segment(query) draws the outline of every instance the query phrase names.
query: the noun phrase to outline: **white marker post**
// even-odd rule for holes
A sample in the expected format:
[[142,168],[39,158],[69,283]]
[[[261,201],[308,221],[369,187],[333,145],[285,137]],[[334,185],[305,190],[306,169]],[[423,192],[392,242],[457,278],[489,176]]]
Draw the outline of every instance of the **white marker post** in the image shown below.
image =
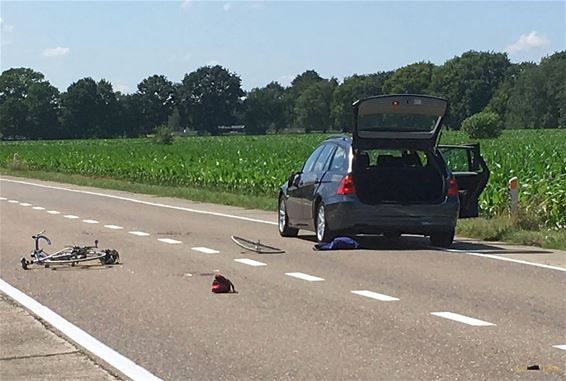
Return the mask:
[[511,215],[516,215],[518,210],[518,178],[516,177],[512,177],[508,182],[509,204],[510,211]]

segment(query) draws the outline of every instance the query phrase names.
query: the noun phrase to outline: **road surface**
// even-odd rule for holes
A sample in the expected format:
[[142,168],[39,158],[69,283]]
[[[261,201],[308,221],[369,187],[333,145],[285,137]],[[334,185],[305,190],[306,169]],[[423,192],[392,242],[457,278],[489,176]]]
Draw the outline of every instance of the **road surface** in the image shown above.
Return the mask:
[[[458,240],[451,251],[433,248],[425,238],[407,236],[397,240],[361,236],[362,250],[313,252],[314,235],[304,232],[297,238],[279,238],[275,213],[114,191],[3,176],[0,180],[0,278],[158,378],[165,380],[462,380],[564,380],[566,376],[566,257],[564,252]],[[33,248],[32,234],[46,229],[53,245],[44,249],[51,252],[68,244],[91,244],[98,238],[100,247],[116,248],[121,254],[121,265],[37,268],[24,272],[18,260]],[[230,235],[242,236],[284,249],[285,254],[259,254],[242,250],[231,241]],[[219,271],[234,282],[238,294],[211,294],[210,287],[214,271]],[[535,364],[540,370],[526,370]]]

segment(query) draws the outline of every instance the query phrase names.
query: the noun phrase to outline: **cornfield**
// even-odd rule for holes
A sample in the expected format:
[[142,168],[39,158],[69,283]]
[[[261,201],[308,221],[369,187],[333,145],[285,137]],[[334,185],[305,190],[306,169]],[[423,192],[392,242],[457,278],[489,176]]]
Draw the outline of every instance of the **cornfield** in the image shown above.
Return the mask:
[[[147,139],[134,139],[0,142],[0,166],[8,167],[13,163],[15,152],[21,165],[31,170],[46,171],[119,179],[133,182],[183,187],[197,187],[257,195],[275,195],[279,185],[287,179],[289,173],[300,168],[302,162],[312,150],[325,136],[318,134],[251,136],[194,137],[177,138],[172,145],[158,145]],[[516,175],[520,183],[520,201],[522,208],[536,215],[543,224],[550,228],[561,229],[566,227],[566,130],[513,130],[504,132],[500,139],[481,141],[482,154],[491,170],[490,180],[480,199],[481,215],[492,216],[504,211],[507,205],[507,180]],[[462,143],[468,140],[463,133],[449,131],[443,134],[442,143]]]

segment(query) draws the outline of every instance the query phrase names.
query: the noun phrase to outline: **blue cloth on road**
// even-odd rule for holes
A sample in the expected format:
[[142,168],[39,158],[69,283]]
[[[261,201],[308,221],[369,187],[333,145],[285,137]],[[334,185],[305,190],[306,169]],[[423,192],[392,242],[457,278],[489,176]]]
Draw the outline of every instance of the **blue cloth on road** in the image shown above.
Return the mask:
[[358,242],[349,237],[337,237],[331,241],[327,243],[323,242],[318,243],[314,245],[313,250],[329,250],[352,249],[357,249],[359,246]]

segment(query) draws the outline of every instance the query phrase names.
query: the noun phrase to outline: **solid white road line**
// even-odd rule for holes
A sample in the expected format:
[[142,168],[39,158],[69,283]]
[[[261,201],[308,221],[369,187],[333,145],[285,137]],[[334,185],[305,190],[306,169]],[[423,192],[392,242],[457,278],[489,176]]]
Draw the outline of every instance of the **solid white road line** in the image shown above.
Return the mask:
[[79,217],[75,215],[64,215],[64,218],[73,219],[78,219]]
[[444,318],[460,322],[466,324],[474,326],[494,326],[495,324],[477,319],[472,318],[462,315],[450,312],[432,312],[431,315],[433,315]]
[[34,206],[36,207],[32,207],[32,209],[37,210],[45,210],[45,208],[40,206]]
[[46,212],[53,215],[57,215],[61,213],[59,211],[51,210]]
[[158,241],[159,241],[170,244],[180,244],[183,242],[174,239],[166,238],[159,238]]
[[9,203],[19,203],[19,201],[15,200],[8,200]]
[[553,347],[558,349],[565,350],[566,352],[566,345],[555,345]]
[[148,236],[151,234],[139,231],[129,231],[129,235],[130,234],[138,236]]
[[227,214],[223,213],[213,212],[189,208],[181,207],[158,203],[151,202],[125,197],[112,195],[96,192],[86,191],[46,185],[14,180],[4,179],[0,179],[2,181],[21,184],[28,185],[50,189],[53,189],[71,192],[91,195],[116,199],[126,201],[147,205],[177,210],[185,211],[193,213],[202,214],[235,219],[253,222],[273,225],[277,225],[277,222],[263,220],[246,217]]
[[261,266],[267,266],[267,264],[261,262],[246,258],[241,258],[237,259],[234,259],[234,261],[244,264],[256,267]]
[[93,224],[98,224],[99,222],[95,220],[87,219],[83,220],[84,223]]
[[351,293],[359,295],[377,300],[382,301],[398,301],[399,299],[397,298],[382,294],[367,290],[354,290],[356,291],[351,291]]
[[[561,271],[566,272],[566,268],[555,266],[531,262],[494,255],[471,252],[455,249],[449,249],[436,247],[432,247],[435,249],[447,252],[474,256],[487,258],[516,263],[528,265],[548,269]],[[503,251],[502,254],[506,254]]]
[[4,197],[0,197],[0,201],[3,201],[8,199]]
[[118,230],[123,229],[123,227],[115,225],[105,225],[103,226],[109,229]]
[[27,203],[19,203],[20,205],[24,207],[28,207],[32,205],[33,204]]
[[192,250],[199,252],[201,252],[207,254],[215,254],[219,253],[219,251],[205,247],[193,247]]
[[293,272],[291,273],[285,273],[285,275],[296,278],[311,282],[316,281],[324,281],[324,278],[322,278],[315,276],[298,272]]
[[93,337],[86,332],[71,323],[47,307],[41,304],[1,279],[0,280],[0,290],[42,319],[54,327],[78,345],[100,358],[133,380],[162,381],[160,379],[148,371]]

